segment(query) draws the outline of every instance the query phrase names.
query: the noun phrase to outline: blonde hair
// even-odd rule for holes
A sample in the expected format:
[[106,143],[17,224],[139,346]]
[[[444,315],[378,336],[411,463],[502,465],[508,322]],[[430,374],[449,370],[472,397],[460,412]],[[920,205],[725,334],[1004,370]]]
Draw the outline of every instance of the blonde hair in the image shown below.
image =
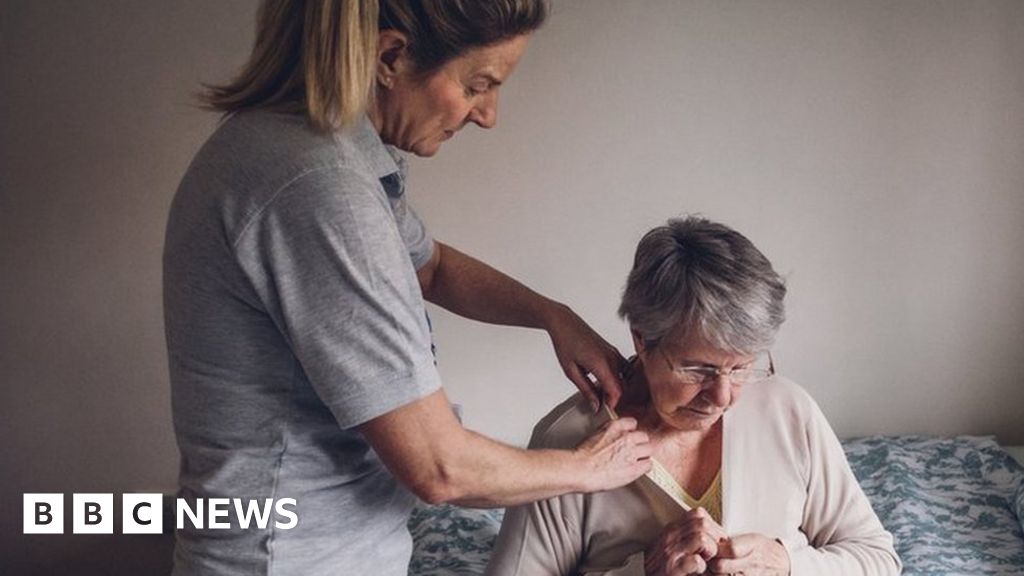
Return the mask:
[[538,29],[547,17],[547,0],[264,0],[258,14],[256,40],[249,60],[236,78],[226,85],[206,85],[199,98],[204,107],[230,114],[248,109],[269,108],[305,114],[315,129],[338,130],[355,123],[369,105],[374,95],[379,30],[395,30],[407,36],[409,53],[417,72],[426,75],[473,48],[485,46]]
[[266,0],[261,6],[257,20],[257,37],[249,60],[239,75],[227,85],[206,85],[199,97],[205,108],[230,113],[253,108],[272,108],[293,112],[304,112],[314,127],[323,130],[337,130],[355,123],[365,110],[372,96],[374,86],[379,14],[378,0]]

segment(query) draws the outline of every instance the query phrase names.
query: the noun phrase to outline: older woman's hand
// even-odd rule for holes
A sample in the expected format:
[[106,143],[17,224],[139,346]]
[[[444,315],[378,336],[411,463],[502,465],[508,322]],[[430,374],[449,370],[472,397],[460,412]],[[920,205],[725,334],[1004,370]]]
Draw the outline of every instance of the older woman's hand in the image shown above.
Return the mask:
[[[600,402],[594,386],[603,391],[604,397],[611,407],[615,407],[622,394],[622,373],[626,366],[626,361],[616,348],[603,339],[584,321],[570,309],[563,305],[558,305],[550,315],[546,327],[552,341],[556,355],[565,374],[587,398],[596,410]],[[588,374],[593,376],[596,382],[592,382]]]
[[776,540],[762,534],[750,533],[733,537],[719,547],[718,556],[709,563],[709,571],[713,574],[742,574],[746,576],[788,576],[790,572],[790,564],[788,554],[783,545]]
[[645,573],[649,576],[686,576],[692,574],[704,574],[710,560],[719,554],[720,546],[728,537],[724,529],[713,520],[708,512],[701,507],[685,513],[681,519],[666,526],[661,535],[645,552]]

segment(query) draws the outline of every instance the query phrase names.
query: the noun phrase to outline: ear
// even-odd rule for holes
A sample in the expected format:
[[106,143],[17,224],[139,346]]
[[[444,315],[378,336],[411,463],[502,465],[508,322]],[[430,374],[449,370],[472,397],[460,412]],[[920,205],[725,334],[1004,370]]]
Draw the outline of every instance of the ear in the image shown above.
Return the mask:
[[389,88],[393,86],[396,77],[400,75],[407,66],[408,54],[408,41],[406,35],[393,29],[379,31],[378,40],[378,54],[376,66],[376,76],[378,83]]

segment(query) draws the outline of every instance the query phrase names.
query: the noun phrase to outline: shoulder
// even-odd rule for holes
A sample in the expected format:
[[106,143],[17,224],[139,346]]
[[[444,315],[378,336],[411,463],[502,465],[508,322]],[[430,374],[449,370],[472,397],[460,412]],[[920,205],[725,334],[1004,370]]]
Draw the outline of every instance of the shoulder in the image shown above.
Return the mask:
[[760,414],[764,416],[779,417],[798,417],[802,420],[818,410],[817,403],[804,388],[789,379],[779,376],[775,376],[768,380],[749,386],[744,389],[743,395],[737,403],[737,409],[743,411],[747,415]]
[[222,123],[195,157],[178,190],[178,203],[221,220],[231,242],[235,242],[254,220],[262,216],[268,207],[287,199],[289,211],[322,212],[342,211],[348,213],[364,211],[383,217],[388,216],[388,200],[371,159],[381,154],[365,150],[365,139],[349,133],[333,134],[314,131],[300,115],[268,111],[248,111],[233,115]]
[[726,423],[730,445],[735,457],[763,462],[784,463],[778,470],[779,478],[788,477],[793,482],[804,485],[810,476],[812,466],[832,457],[832,452],[821,452],[821,448],[834,441],[835,435],[816,402],[804,388],[785,378],[776,376],[769,380],[745,388],[742,396],[727,416]]
[[205,144],[198,157],[219,163],[222,169],[254,172],[264,176],[276,172],[302,171],[308,169],[353,160],[351,153],[345,154],[337,135],[317,131],[310,127],[302,115],[268,110],[253,110],[236,113],[221,123]]
[[745,388],[742,396],[734,407],[730,417],[733,429],[738,432],[742,431],[763,439],[771,438],[788,445],[798,446],[806,444],[809,438],[830,427],[817,403],[804,388],[792,381],[782,377],[776,376],[764,382]]
[[587,400],[580,393],[576,393],[555,407],[535,425],[530,442],[530,448],[558,448],[562,449],[573,448],[604,423],[606,417],[593,413]]
[[198,152],[189,168],[189,172],[217,182],[226,188],[242,188],[251,191],[267,188],[272,189],[302,173],[314,170],[340,166],[369,176],[376,176],[374,159],[387,153],[376,134],[368,124],[364,123],[344,132],[322,132],[311,127],[303,115],[269,110],[250,110],[233,114],[222,121]]

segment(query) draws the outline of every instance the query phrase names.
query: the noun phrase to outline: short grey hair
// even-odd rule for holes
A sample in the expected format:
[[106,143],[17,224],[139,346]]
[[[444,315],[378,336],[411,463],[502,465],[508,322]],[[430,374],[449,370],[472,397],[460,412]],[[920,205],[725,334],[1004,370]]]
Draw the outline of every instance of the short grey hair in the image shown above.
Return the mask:
[[697,216],[690,216],[671,220],[647,233],[639,243],[618,312],[639,335],[647,347],[657,347],[665,337],[681,328],[685,336],[695,333],[715,348],[745,354],[759,354],[771,348],[778,330],[785,318],[783,299],[787,291],[783,280],[774,270],[770,262],[746,237],[726,226]]

